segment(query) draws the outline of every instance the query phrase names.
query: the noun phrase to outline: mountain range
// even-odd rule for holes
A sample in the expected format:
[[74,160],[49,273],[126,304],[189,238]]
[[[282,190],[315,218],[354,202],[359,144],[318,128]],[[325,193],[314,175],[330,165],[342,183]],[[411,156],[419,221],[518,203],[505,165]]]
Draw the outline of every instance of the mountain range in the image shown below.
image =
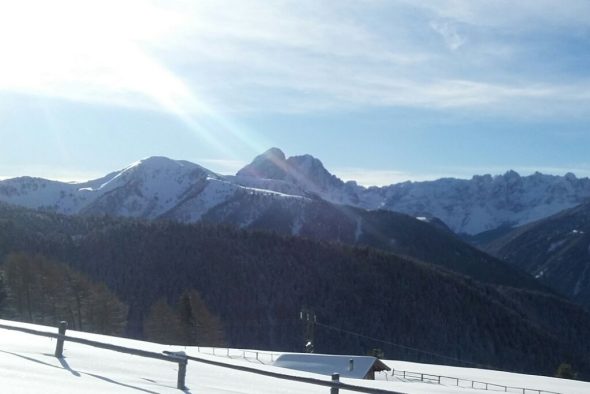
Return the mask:
[[[587,220],[590,210],[584,202],[590,194],[590,180],[569,174],[562,177],[537,173],[525,178],[512,171],[500,176],[483,175],[467,180],[449,178],[426,182],[409,182],[383,187],[363,187],[353,182],[344,182],[326,170],[320,160],[309,155],[288,157],[274,147],[231,176],[221,175],[191,162],[152,156],[93,181],[68,183],[25,177],[0,181],[0,214],[0,256],[16,250],[40,253],[69,263],[113,288],[131,307],[129,317],[132,335],[140,335],[143,318],[158,295],[173,299],[188,285],[194,282],[224,321],[232,340],[239,346],[276,346],[292,350],[297,342],[280,332],[297,333],[299,323],[290,320],[297,312],[293,303],[270,301],[287,286],[291,290],[280,299],[298,299],[298,305],[313,305],[318,297],[326,297],[337,283],[338,293],[332,303],[355,308],[355,313],[365,316],[354,321],[355,330],[367,319],[378,322],[394,299],[405,300],[395,309],[407,324],[415,324],[417,307],[429,323],[409,330],[426,334],[426,326],[444,326],[446,331],[419,344],[456,357],[492,354],[481,361],[518,368],[516,358],[527,364],[525,370],[547,372],[568,354],[586,369],[590,361],[571,344],[590,326],[587,313],[564,300],[563,295],[589,307]],[[228,282],[245,294],[257,288],[250,301],[251,316],[236,312],[232,299],[209,288],[207,281]],[[473,337],[459,344],[449,340],[449,332],[459,336],[460,328],[473,325]],[[546,347],[534,354],[535,344],[543,342],[565,351],[547,359]],[[508,351],[510,345],[501,339],[502,332],[509,338],[518,338],[522,345],[516,353]],[[468,234],[480,239],[479,249],[463,241]],[[330,308],[317,307],[324,316],[340,319]],[[264,231],[267,235],[236,232],[235,228]],[[375,336],[390,335],[374,322]],[[251,331],[242,324],[256,315]],[[267,324],[269,331],[260,337],[259,324]],[[354,342],[350,350],[358,351],[367,345]],[[445,323],[450,315],[458,319],[456,326]],[[383,256],[368,246],[391,252]],[[407,335],[408,327],[401,327],[397,335]],[[410,343],[417,338],[412,334],[404,338]],[[337,342],[328,350],[335,351],[342,342]],[[245,274],[250,286],[241,286]],[[362,247],[355,250],[337,243]],[[525,332],[536,333],[525,341]],[[337,320],[344,328],[349,320]],[[561,315],[556,325],[548,322]],[[454,343],[461,349],[458,354],[452,348]],[[37,209],[30,212],[13,206]],[[469,313],[457,312],[465,305]],[[336,283],[329,279],[339,272]],[[429,295],[436,288],[437,298]],[[533,366],[538,357],[544,360]]]
[[[196,222],[208,217],[221,219],[233,217],[232,222],[245,228],[257,221],[263,210],[250,209],[248,215],[238,215],[232,210],[240,199],[254,196],[263,205],[280,199],[287,204],[301,205],[318,198],[332,203],[370,210],[386,210],[404,213],[425,220],[439,219],[455,233],[473,235],[502,228],[512,228],[538,220],[580,204],[590,197],[590,179],[577,177],[570,173],[563,176],[537,174],[522,176],[513,171],[497,176],[485,175],[464,179],[445,178],[433,181],[400,183],[382,187],[363,187],[352,181],[344,182],[326,170],[321,161],[309,155],[287,157],[280,149],[272,148],[257,157],[234,176],[223,176],[194,163],[160,157],[151,157],[109,174],[102,178],[80,183],[64,183],[39,178],[21,177],[0,181],[0,201],[30,208],[43,209],[68,214],[102,214],[149,219],[164,218],[186,222]],[[301,222],[293,221],[291,231],[295,236],[301,228]]]
[[[287,157],[280,149],[272,148],[257,157],[233,176],[223,176],[191,162],[152,156],[98,179],[79,183],[65,183],[38,178],[22,177],[0,181],[0,202],[69,215],[101,215],[192,223],[229,224],[240,228],[262,230],[326,241],[333,241],[359,246],[371,246],[406,257],[435,264],[483,282],[561,294],[590,307],[590,282],[584,252],[577,266],[561,267],[570,259],[566,259],[558,266],[552,259],[552,269],[545,269],[545,259],[529,253],[530,242],[523,242],[522,232],[535,227],[535,222],[583,203],[590,195],[590,180],[570,174],[563,176],[536,174],[522,177],[513,171],[497,176],[475,176],[469,180],[448,178],[425,182],[408,182],[382,187],[363,187],[353,182],[344,182],[326,170],[321,161],[309,155]],[[535,249],[552,255],[562,246],[570,244],[545,236],[530,236],[535,239]],[[485,253],[466,243],[465,239],[476,242]]]

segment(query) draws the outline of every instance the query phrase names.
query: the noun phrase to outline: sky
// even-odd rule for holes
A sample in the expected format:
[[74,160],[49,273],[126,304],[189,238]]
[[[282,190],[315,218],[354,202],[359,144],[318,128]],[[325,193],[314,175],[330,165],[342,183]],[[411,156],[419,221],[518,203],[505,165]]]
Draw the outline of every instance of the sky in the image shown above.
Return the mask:
[[408,180],[418,181],[449,176],[468,178],[475,174],[501,174],[512,168],[524,175],[536,172],[590,176],[590,111],[590,2],[583,0],[430,0],[202,0],[196,1],[156,0],[96,1],[74,0],[0,0],[0,179],[26,175],[62,180],[85,180],[98,177],[151,155],[192,161],[223,174],[232,174],[268,148],[280,147],[287,156],[309,154],[320,158],[328,170],[345,180],[356,180],[363,185],[383,185]]

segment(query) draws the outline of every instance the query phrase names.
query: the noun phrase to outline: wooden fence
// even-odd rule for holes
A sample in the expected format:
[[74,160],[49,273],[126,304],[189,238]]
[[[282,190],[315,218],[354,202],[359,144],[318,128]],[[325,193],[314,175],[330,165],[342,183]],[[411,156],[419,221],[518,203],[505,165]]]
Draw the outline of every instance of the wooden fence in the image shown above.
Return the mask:
[[446,376],[401,370],[392,369],[391,376],[413,381],[417,381],[455,386],[464,388],[479,389],[511,393],[522,394],[560,394],[562,393],[544,390],[519,387],[515,387],[497,384],[466,379]]
[[400,392],[357,386],[344,383],[339,381],[339,374],[333,374],[331,380],[294,376],[286,374],[268,371],[250,367],[228,364],[223,362],[187,355],[181,352],[167,352],[159,353],[121,346],[80,338],[68,336],[66,334],[67,322],[61,322],[57,333],[53,333],[26,328],[0,324],[0,329],[11,330],[44,337],[56,338],[57,342],[55,352],[55,356],[59,358],[63,357],[63,350],[64,342],[68,341],[98,348],[110,350],[142,357],[151,358],[171,362],[178,363],[177,388],[183,390],[187,388],[185,382],[187,370],[187,362],[191,361],[260,375],[292,381],[328,387],[330,388],[330,394],[338,394],[340,389],[345,390],[369,394],[404,394]]
[[58,359],[63,357],[63,350],[64,342],[68,341],[85,345],[97,348],[105,349],[128,354],[171,362],[178,363],[179,367],[177,381],[177,388],[181,389],[185,389],[185,379],[187,359],[177,354],[165,354],[126,347],[65,335],[67,324],[66,322],[61,322],[57,334],[26,328],[0,324],[0,329],[11,330],[44,337],[56,338],[57,342],[55,351],[55,355]]

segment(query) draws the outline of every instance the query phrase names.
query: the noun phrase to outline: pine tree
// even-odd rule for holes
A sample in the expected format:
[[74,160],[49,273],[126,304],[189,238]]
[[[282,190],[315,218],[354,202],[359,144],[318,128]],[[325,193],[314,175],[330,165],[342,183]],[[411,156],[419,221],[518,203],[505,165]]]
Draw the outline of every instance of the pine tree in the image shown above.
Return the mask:
[[184,329],[185,335],[188,344],[204,346],[221,346],[225,345],[223,329],[219,318],[211,313],[198,291],[193,289],[184,293],[181,297],[179,303],[179,314],[181,323]]
[[178,314],[168,305],[165,298],[162,297],[153,304],[152,305],[148,314],[144,322],[144,334],[147,340],[165,344],[183,344],[183,332]]
[[197,345],[197,322],[193,313],[193,295],[189,292],[185,292],[180,296],[178,307],[178,315],[182,330],[182,339],[185,345]]
[[574,379],[578,376],[577,375],[574,371],[571,365],[567,363],[564,363],[560,364],[557,370],[555,375],[557,378],[568,379]]
[[126,325],[127,308],[103,283],[92,286],[87,306],[86,319],[88,326],[88,330],[109,335],[121,335]]
[[12,310],[13,317],[21,320],[52,325],[62,320],[69,320],[71,328],[82,329],[107,334],[117,335],[122,333],[126,324],[127,314],[127,306],[120,301],[107,287],[104,283],[94,284],[83,275],[74,271],[65,264],[50,260],[41,255],[33,255],[20,253],[8,255],[3,266],[3,274],[6,278],[7,302]]
[[4,278],[1,272],[0,273],[0,316],[1,316],[3,312],[5,307],[6,299],[7,295],[4,283]]

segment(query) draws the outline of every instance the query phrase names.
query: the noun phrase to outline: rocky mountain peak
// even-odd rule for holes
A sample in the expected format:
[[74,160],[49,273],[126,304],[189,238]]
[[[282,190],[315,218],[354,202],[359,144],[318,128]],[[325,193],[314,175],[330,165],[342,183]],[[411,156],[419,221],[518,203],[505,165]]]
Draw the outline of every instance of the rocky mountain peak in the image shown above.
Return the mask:
[[322,162],[318,159],[310,155],[303,155],[290,157],[287,161],[289,163],[291,170],[291,175],[297,182],[308,186],[308,187],[312,192],[325,191],[332,188],[340,188],[344,183],[338,178],[325,169]]
[[238,171],[236,175],[239,177],[248,177],[283,180],[286,176],[288,171],[288,167],[285,154],[279,148],[273,147],[258,156],[249,164]]

